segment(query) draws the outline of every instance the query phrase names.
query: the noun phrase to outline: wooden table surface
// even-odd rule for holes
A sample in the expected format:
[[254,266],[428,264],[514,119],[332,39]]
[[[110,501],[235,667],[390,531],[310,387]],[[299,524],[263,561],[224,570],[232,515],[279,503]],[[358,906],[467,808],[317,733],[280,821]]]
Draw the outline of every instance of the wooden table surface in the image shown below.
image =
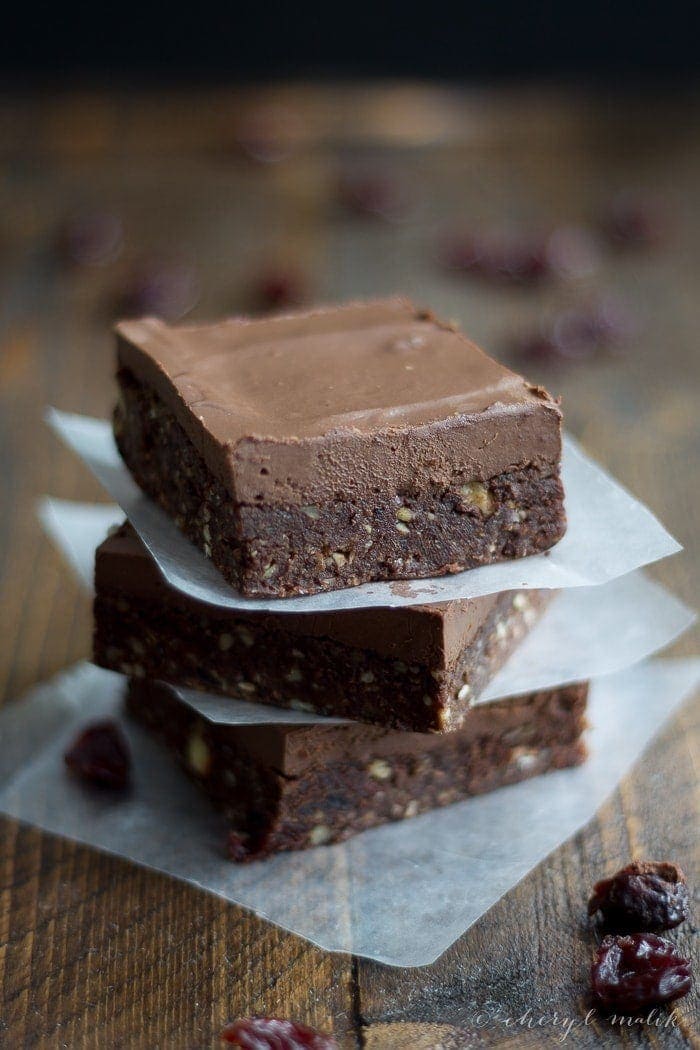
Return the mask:
[[[456,91],[413,85],[352,88],[343,85],[169,92],[82,92],[5,96],[0,101],[0,288],[3,303],[0,351],[1,458],[0,692],[7,700],[89,652],[90,602],[42,535],[33,515],[40,493],[80,499],[105,498],[80,465],[51,439],[40,421],[44,404],[102,415],[113,399],[111,324],[116,296],[135,259],[151,252],[184,259],[196,269],[203,291],[192,317],[210,317],[247,309],[255,276],[281,268],[303,274],[310,297],[324,300],[401,290],[455,318],[493,353],[503,353],[513,332],[530,328],[541,314],[606,293],[625,299],[639,320],[639,331],[625,353],[557,367],[536,363],[528,372],[562,395],[569,429],[663,519],[687,551],[654,567],[652,574],[692,604],[698,592],[698,333],[700,329],[700,142],[697,92],[606,93],[546,88]],[[504,1017],[548,1013],[582,1021],[591,944],[583,906],[593,880],[637,855],[676,858],[699,887],[697,760],[700,709],[690,704],[676,717],[588,828],[547,860],[429,968],[402,971],[323,951],[197,889],[4,819],[0,820],[0,1045],[10,1047],[215,1047],[224,1021],[253,1013],[292,1017],[335,1033],[341,1047],[419,1048],[558,1044],[561,1029],[507,1026]],[[594,221],[614,193],[630,187],[660,195],[673,218],[670,236],[656,251],[620,254],[604,248],[597,271],[575,283],[534,290],[497,288],[442,273],[434,258],[441,231],[521,224],[539,229]],[[60,264],[52,247],[67,214],[95,209],[112,211],[125,222],[125,252],[110,266],[80,269]],[[340,214],[336,201],[337,172],[350,166],[391,171],[413,202],[405,221],[392,223]],[[697,995],[679,1004],[674,1027],[637,1026],[620,1036],[598,1021],[571,1034],[569,1044],[691,1046],[700,1036]],[[282,142],[275,164],[251,157],[249,142],[271,137]],[[700,971],[700,953],[693,925],[687,922],[677,937]],[[501,1017],[480,1028],[475,1015],[498,1002]],[[691,632],[671,652],[697,652],[697,633]]]

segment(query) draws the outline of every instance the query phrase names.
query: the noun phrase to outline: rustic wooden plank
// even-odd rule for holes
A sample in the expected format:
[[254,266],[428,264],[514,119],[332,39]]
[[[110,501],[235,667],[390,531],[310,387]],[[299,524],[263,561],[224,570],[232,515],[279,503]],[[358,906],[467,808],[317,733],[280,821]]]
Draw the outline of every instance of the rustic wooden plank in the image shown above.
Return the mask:
[[[691,603],[699,592],[697,452],[697,331],[699,326],[700,218],[694,205],[700,166],[696,96],[692,93],[608,102],[603,95],[537,90],[458,94],[443,89],[282,87],[278,89],[151,94],[103,93],[1,100],[0,279],[5,294],[0,341],[0,441],[4,450],[0,539],[0,696],[8,699],[89,651],[90,604],[43,539],[32,515],[33,500],[44,491],[72,498],[102,498],[99,489],[38,423],[44,403],[105,415],[112,397],[110,324],[115,290],[137,257],[152,250],[185,257],[199,272],[203,292],[195,317],[246,309],[252,280],[263,269],[281,266],[306,274],[312,298],[405,290],[457,319],[490,349],[505,352],[512,330],[601,288],[626,296],[645,316],[640,336],[624,357],[555,370],[538,365],[528,370],[563,395],[569,424],[593,452],[654,509],[690,550],[652,570]],[[0,1031],[11,1046],[209,1047],[226,1018],[256,1012],[293,1016],[337,1033],[342,1045],[382,1048],[544,1045],[561,1033],[477,1026],[473,1007],[495,999],[505,1012],[552,1009],[580,1019],[591,941],[582,913],[591,881],[636,853],[673,855],[700,884],[697,842],[697,705],[680,715],[594,823],[496,906],[431,968],[403,972],[324,953],[234,907],[166,878],[4,820],[0,824]],[[606,252],[596,275],[572,291],[558,286],[530,295],[447,278],[434,263],[439,231],[457,224],[588,222],[616,188],[644,186],[665,196],[677,218],[673,242],[656,254],[621,257]],[[396,226],[342,217],[333,198],[336,175],[349,158],[397,170],[418,203],[408,222]],[[49,249],[64,215],[77,207],[108,207],[123,217],[128,238],[125,253],[111,268],[90,272],[59,268]],[[292,153],[278,165],[257,164],[240,149],[241,129],[271,109],[291,124]],[[668,1033],[639,1028],[626,1038],[632,1045],[690,1046],[700,1031],[696,998],[682,1004],[680,1028]],[[578,1045],[600,1045],[610,1034],[600,1024],[577,1033]],[[691,928],[678,935],[700,968]],[[688,654],[697,648],[697,631],[673,650]]]

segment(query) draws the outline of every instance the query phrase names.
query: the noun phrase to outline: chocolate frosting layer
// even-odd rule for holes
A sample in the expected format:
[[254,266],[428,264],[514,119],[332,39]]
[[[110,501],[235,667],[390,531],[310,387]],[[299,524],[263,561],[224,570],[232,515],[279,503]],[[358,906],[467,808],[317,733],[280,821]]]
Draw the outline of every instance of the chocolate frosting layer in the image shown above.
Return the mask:
[[151,556],[129,524],[125,524],[96,548],[95,587],[97,593],[114,593],[128,600],[133,597],[165,607],[169,604],[185,605],[190,612],[220,618],[222,622],[268,625],[295,634],[329,638],[355,648],[365,649],[412,664],[423,664],[433,669],[448,668],[470,642],[496,605],[499,595],[490,595],[470,600],[397,608],[372,608],[316,614],[289,614],[251,613],[215,608],[183,595],[164,580]]
[[460,333],[401,298],[342,306],[264,319],[236,318],[213,324],[172,326],[151,318],[118,324],[118,365],[158,392],[210,467],[239,502],[290,504],[354,498],[368,492],[419,491],[429,486],[446,487],[454,478],[456,462],[464,480],[482,479],[530,465],[555,465],[560,458],[560,411],[550,395],[494,361]]

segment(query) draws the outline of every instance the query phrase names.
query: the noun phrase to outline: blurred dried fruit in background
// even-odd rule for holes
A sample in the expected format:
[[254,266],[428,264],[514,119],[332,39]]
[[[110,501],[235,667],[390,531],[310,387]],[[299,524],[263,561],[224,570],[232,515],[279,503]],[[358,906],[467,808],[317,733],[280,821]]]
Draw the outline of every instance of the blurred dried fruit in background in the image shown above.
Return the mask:
[[58,257],[64,264],[82,267],[105,266],[117,259],[123,247],[124,235],[122,220],[116,215],[107,211],[85,211],[68,216],[58,231],[55,246]]
[[666,240],[670,232],[669,217],[665,207],[658,198],[628,190],[620,193],[612,200],[601,217],[600,223],[602,232],[609,242],[618,247],[632,249],[657,247]]
[[611,353],[627,345],[639,327],[627,309],[617,300],[606,298],[588,306],[563,310],[545,320],[534,330],[514,335],[508,348],[516,356],[529,359],[572,361],[587,359],[602,352]]
[[176,321],[185,315],[197,304],[200,294],[199,282],[193,267],[183,262],[163,261],[156,258],[137,263],[129,274],[117,296],[117,313],[125,317],[154,316],[167,321]]
[[269,311],[285,309],[303,304],[306,298],[303,279],[300,274],[287,270],[271,270],[260,274],[251,285],[249,298],[251,311]]

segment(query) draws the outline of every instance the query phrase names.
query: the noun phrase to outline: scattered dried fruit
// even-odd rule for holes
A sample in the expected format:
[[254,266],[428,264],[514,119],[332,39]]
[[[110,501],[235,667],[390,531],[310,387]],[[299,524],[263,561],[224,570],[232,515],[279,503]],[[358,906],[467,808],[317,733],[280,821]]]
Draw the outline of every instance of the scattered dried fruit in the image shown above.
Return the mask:
[[692,984],[691,960],[682,957],[670,941],[652,934],[637,933],[624,936],[608,936],[601,943],[591,970],[592,991],[595,998],[603,1007],[626,1013],[632,1013],[675,1000],[687,994]]
[[549,267],[543,242],[518,236],[503,238],[470,236],[452,240],[442,251],[443,264],[449,269],[468,273],[488,280],[518,283],[536,283],[548,276]]
[[236,1021],[226,1025],[221,1034],[223,1040],[245,1050],[338,1050],[338,1045],[333,1037],[320,1033],[307,1026],[292,1021],[255,1017]]
[[176,321],[190,311],[196,304],[199,298],[199,284],[193,268],[183,263],[163,262],[151,260],[142,262],[134,269],[124,285],[118,298],[118,312],[128,317],[148,315],[159,317],[167,321]]
[[305,298],[303,283],[300,277],[294,273],[282,271],[263,273],[253,284],[250,295],[253,310],[278,310],[302,304]]
[[589,307],[562,311],[543,323],[538,329],[512,340],[511,349],[516,355],[533,359],[547,359],[580,360],[591,357],[600,352],[612,352],[626,345],[637,327],[629,313],[617,302],[605,299]]
[[129,781],[131,766],[131,758],[128,745],[119,727],[114,721],[107,720],[91,724],[81,731],[65,754],[64,759],[67,766],[72,773],[88,783],[104,787],[123,789]]
[[645,196],[630,191],[626,191],[616,196],[601,219],[602,231],[609,241],[617,246],[627,248],[648,248],[656,246],[666,239],[668,232],[668,218],[659,201],[651,196]]
[[653,862],[635,861],[623,868],[610,878],[597,882],[588,905],[589,916],[599,911],[609,928],[622,931],[648,930],[659,931],[677,926],[688,917],[689,897],[685,875],[680,868],[670,862]]
[[338,185],[338,198],[342,207],[350,213],[384,219],[390,221],[398,221],[404,217],[408,210],[408,201],[404,190],[396,180],[388,174],[379,172],[346,173],[341,176]]
[[467,273],[494,282],[533,284],[552,279],[576,279],[587,276],[598,267],[599,255],[594,238],[585,230],[574,226],[558,228],[546,235],[525,235],[517,232],[500,234],[470,235],[450,240],[442,252],[442,261],[447,268]]
[[84,267],[103,266],[113,262],[119,255],[123,246],[123,228],[121,220],[110,212],[96,211],[75,214],[66,219],[58,234],[56,248],[61,259],[67,264]]

